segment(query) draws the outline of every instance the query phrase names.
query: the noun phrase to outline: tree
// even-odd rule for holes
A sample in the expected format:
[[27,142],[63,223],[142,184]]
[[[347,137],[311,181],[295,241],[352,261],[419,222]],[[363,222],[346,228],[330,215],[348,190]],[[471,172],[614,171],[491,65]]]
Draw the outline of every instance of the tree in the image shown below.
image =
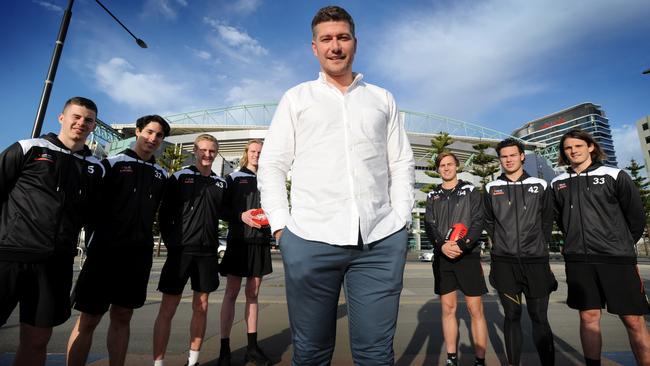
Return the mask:
[[[637,187],[639,191],[644,209],[646,213],[650,212],[650,190],[647,188],[650,186],[650,182],[648,182],[648,179],[640,174],[641,170],[646,167],[637,163],[635,159],[631,159],[629,166],[624,168],[629,171],[631,176],[634,183]],[[648,244],[646,238],[648,233],[650,233],[650,216],[646,215],[646,234],[643,238],[645,253],[647,257],[650,254]]]
[[[453,139],[447,132],[441,132],[437,135],[431,141],[431,148],[427,151],[431,156],[427,170],[423,172],[428,176],[434,178],[438,178],[441,176],[436,172],[435,162],[435,158],[440,154],[446,151],[450,150],[446,148],[455,141]],[[431,183],[424,185],[420,190],[425,193],[429,192],[434,188],[435,184]]]
[[490,181],[493,174],[499,171],[499,165],[496,157],[489,155],[484,151],[490,147],[490,145],[486,143],[480,143],[472,146],[478,152],[473,156],[472,163],[472,169],[470,173],[481,178],[482,189],[484,189],[485,185]]
[[[181,169],[183,163],[189,156],[188,154],[184,154],[180,146],[170,145],[164,150],[162,155],[156,159],[157,163],[166,170],[170,175]],[[156,214],[153,225],[153,234],[159,237],[157,245],[157,256],[160,256],[161,244],[160,230],[159,226],[158,213]]]
[[167,170],[170,175],[177,171],[181,169],[183,163],[189,156],[188,154],[184,154],[180,146],[172,145],[166,148],[161,156],[157,158],[157,163],[162,167]]

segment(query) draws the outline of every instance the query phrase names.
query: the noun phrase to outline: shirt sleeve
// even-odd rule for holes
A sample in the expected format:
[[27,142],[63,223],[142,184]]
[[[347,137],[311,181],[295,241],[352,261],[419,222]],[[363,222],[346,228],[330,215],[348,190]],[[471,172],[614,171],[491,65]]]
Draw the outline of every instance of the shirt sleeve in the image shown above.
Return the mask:
[[439,253],[441,245],[444,243],[444,239],[439,233],[439,231],[434,219],[433,206],[434,202],[431,196],[428,194],[426,202],[424,222],[425,231],[429,240],[433,246],[436,253]]
[[391,206],[400,217],[408,224],[412,219],[411,214],[415,200],[414,195],[414,159],[413,155],[403,122],[400,118],[398,109],[392,95],[388,91],[387,93],[389,108],[389,115],[387,141],[388,171],[390,177],[389,182],[389,193]]
[[21,173],[24,155],[23,152],[22,147],[19,143],[15,143],[0,154],[0,198],[1,202],[5,202],[19,177]]
[[552,236],[553,224],[555,216],[555,209],[554,194],[552,186],[549,183],[544,190],[543,196],[542,215],[542,224],[543,236],[548,246],[552,240]]
[[645,225],[645,214],[641,198],[638,189],[628,174],[621,170],[618,175],[616,181],[616,192],[620,207],[626,220],[629,229],[632,235],[635,244],[641,237],[643,233]]
[[272,233],[284,228],[287,224],[290,218],[289,202],[287,197],[286,182],[287,176],[291,168],[295,153],[295,135],[294,124],[296,117],[293,111],[289,95],[285,94],[279,103],[270,126],[266,135],[262,152],[260,156],[257,178],[261,197],[261,204],[269,220]]
[[457,241],[458,246],[466,253],[472,252],[475,247],[477,246],[484,227],[484,214],[481,193],[476,187],[470,194],[471,216],[471,222],[466,237]]
[[484,199],[484,212],[485,228],[488,234],[492,240],[494,246],[494,234],[495,222],[492,204],[490,193],[487,187],[483,193]]
[[237,221],[233,200],[234,194],[235,194],[233,178],[229,174],[225,178],[225,188],[223,192],[223,198],[220,218],[225,221],[232,222]]
[[180,193],[178,181],[175,175],[171,175],[166,181],[163,197],[160,207],[159,214],[160,231],[163,240],[166,246],[169,244],[178,244],[172,242],[176,239],[172,236],[174,225],[182,225],[182,222],[175,222],[179,204],[183,204],[180,201]]

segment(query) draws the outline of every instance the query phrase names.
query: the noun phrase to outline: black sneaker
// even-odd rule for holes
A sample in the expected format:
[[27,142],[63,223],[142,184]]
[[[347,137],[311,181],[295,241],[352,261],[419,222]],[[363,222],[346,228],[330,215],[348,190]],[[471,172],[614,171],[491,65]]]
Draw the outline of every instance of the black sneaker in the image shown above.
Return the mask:
[[[200,366],[200,365],[197,361],[195,364],[191,365],[192,366]],[[189,364],[190,363],[186,363],[184,366],[191,366]]]
[[251,348],[247,348],[245,356],[245,362],[251,362],[257,366],[271,366],[271,361],[263,352],[260,348],[256,346],[257,347]]
[[449,357],[446,361],[445,365],[448,366],[455,366],[459,365],[456,363],[458,362],[457,359],[449,359]]

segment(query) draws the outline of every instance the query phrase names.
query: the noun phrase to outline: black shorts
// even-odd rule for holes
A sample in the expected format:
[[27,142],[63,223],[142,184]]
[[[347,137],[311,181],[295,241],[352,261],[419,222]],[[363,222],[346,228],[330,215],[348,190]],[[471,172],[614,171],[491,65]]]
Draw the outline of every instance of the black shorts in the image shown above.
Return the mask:
[[623,264],[572,262],[567,262],[565,268],[568,290],[567,305],[573,309],[582,310],[601,309],[606,307],[609,313],[620,315],[640,315],[650,313],[650,305],[644,289],[643,282],[640,277],[637,266],[633,264]]
[[166,294],[175,295],[181,295],[187,282],[191,277],[191,287],[193,291],[198,292],[209,293],[215,291],[219,285],[218,255],[194,255],[177,251],[170,251],[161,272],[158,290]]
[[111,304],[130,309],[135,309],[143,306],[146,299],[147,289],[152,262],[153,248],[143,247],[120,247],[102,251],[89,252],[86,260],[77,280],[73,302],[75,309],[89,314],[100,315],[106,312]]
[[468,257],[460,260],[454,263],[449,262],[444,259],[435,259],[432,264],[434,277],[434,294],[443,295],[459,289],[467,296],[480,296],[488,292],[485,281],[482,266],[479,258]]
[[548,262],[538,263],[516,263],[497,261],[493,259],[491,263],[491,269],[489,277],[490,283],[498,292],[513,295],[519,294],[523,292],[527,298],[539,298],[547,296],[558,288],[558,284]]
[[4,325],[19,302],[20,305],[20,322],[37,327],[53,327],[64,323],[70,316],[70,293],[73,275],[73,257],[67,256],[54,256],[42,262],[34,263],[27,263],[0,261],[0,326]]

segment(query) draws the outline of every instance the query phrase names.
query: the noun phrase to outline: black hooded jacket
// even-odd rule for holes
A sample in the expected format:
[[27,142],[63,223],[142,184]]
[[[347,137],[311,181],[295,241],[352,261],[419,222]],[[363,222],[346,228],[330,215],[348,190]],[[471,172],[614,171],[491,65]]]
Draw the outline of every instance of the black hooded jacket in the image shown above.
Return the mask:
[[101,207],[93,216],[93,223],[89,226],[86,238],[89,255],[98,250],[116,247],[135,246],[153,248],[153,222],[163,193],[167,172],[155,162],[155,158],[151,157],[150,161],[143,161],[132,149],[127,149],[120,153],[102,160],[106,173],[103,185],[101,200]]
[[176,172],[168,179],[163,200],[160,208],[159,217],[161,233],[166,247],[170,250],[183,248],[185,253],[197,253],[216,254],[218,247],[218,220],[224,216],[224,193],[226,189],[226,181],[212,172],[209,176],[203,176],[195,166],[188,166]]
[[436,259],[440,259],[444,262],[453,261],[442,254],[441,248],[444,243],[447,232],[455,223],[463,223],[468,229],[466,236],[456,242],[464,253],[463,257],[471,256],[479,259],[480,251],[474,251],[484,227],[482,200],[480,191],[472,184],[459,180],[453,190],[449,193],[444,190],[441,185],[435,187],[427,196],[425,216],[425,230],[434,247]]
[[271,236],[270,227],[264,227],[260,229],[251,227],[241,221],[241,213],[248,210],[261,207],[260,198],[260,193],[257,187],[257,179],[256,174],[245,167],[243,167],[238,171],[233,172],[226,176],[227,188],[227,199],[230,212],[229,228],[227,240],[228,244],[242,242],[250,244],[254,244],[269,245]]
[[642,203],[638,190],[628,174],[620,169],[605,166],[600,163],[594,163],[578,175],[569,167],[565,173],[555,178],[552,183],[558,217],[558,223],[565,236],[563,254],[566,261],[578,261],[616,263],[636,263],[635,243],[641,238],[645,224],[645,217]]
[[485,215],[487,231],[493,242],[492,252],[492,260],[525,263],[534,263],[548,261],[548,245],[551,237],[553,218],[553,197],[546,181],[529,175],[524,171],[523,175],[515,182],[510,181],[504,174],[486,185],[485,204]]
[[76,255],[77,240],[80,230],[97,207],[96,200],[104,170],[98,159],[94,158],[86,145],[81,151],[71,152],[53,133],[38,138],[18,141],[0,154],[0,201],[2,205],[0,216],[0,258],[11,261],[32,262],[43,260],[56,253],[71,256]]

